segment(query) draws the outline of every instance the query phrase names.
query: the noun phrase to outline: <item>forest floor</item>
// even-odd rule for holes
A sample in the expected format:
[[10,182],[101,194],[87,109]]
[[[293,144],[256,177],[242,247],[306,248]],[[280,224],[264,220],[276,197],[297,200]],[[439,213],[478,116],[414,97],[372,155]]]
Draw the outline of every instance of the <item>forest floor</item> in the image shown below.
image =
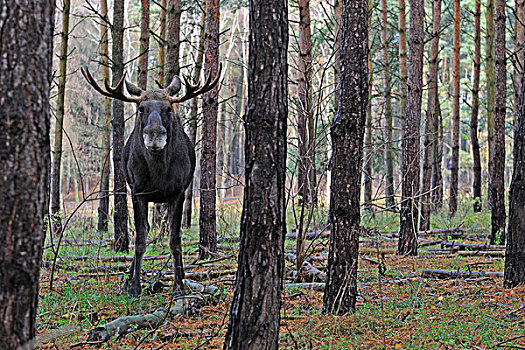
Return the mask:
[[[294,285],[290,272],[295,269],[293,262],[287,261],[288,277],[283,295],[281,314],[280,349],[525,349],[525,286],[509,290],[502,288],[503,257],[501,247],[480,247],[487,244],[490,221],[488,213],[475,214],[466,212],[451,221],[438,214],[433,219],[433,231],[420,235],[419,257],[400,257],[395,255],[397,215],[381,214],[362,218],[365,229],[361,238],[358,287],[359,293],[356,314],[336,317],[322,314],[322,287],[314,283],[306,287]],[[171,319],[156,329],[136,330],[103,343],[86,341],[91,330],[124,315],[147,314],[161,307],[168,307],[172,301],[168,287],[148,294],[147,286],[160,279],[169,285],[169,278],[161,272],[170,270],[169,252],[162,236],[152,232],[143,267],[143,281],[146,286],[140,298],[130,299],[120,292],[130,260],[121,254],[117,255],[111,249],[111,234],[99,234],[94,228],[94,218],[78,216],[66,231],[56,262],[57,267],[53,277],[53,292],[50,292],[51,271],[57,239],[47,239],[42,272],[38,320],[37,349],[97,348],[102,349],[221,349],[228,322],[228,314],[233,293],[238,245],[234,238],[238,230],[232,222],[238,221],[239,208],[220,208],[218,229],[221,258],[202,262],[197,261],[197,238],[196,227],[184,233],[184,259],[187,277],[205,285],[212,284],[222,289],[223,295],[219,302]],[[323,272],[326,266],[328,239],[326,233],[317,239],[307,241],[309,262]],[[295,252],[295,239],[286,239],[286,251]],[[457,274],[448,278],[442,273]],[[458,243],[471,245],[457,247]],[[455,247],[446,246],[454,241]]]

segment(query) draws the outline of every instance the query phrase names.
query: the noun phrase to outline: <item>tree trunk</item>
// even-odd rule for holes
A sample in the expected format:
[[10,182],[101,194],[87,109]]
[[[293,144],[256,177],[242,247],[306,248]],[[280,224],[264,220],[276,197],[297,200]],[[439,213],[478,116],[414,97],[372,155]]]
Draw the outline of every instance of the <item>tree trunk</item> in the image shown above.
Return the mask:
[[388,51],[389,45],[387,28],[388,28],[387,0],[381,0],[381,42],[383,58],[383,62],[384,100],[384,126],[385,160],[385,168],[386,172],[385,179],[385,189],[386,205],[388,210],[395,210],[395,191],[394,182],[393,159],[393,139],[392,135],[393,125],[393,115],[391,91],[390,66],[389,52]]
[[61,177],[61,170],[63,131],[63,126],[65,111],[65,97],[67,77],[68,44],[69,30],[70,4],[70,0],[63,0],[62,21],[61,46],[59,68],[58,93],[54,147],[54,154],[52,167],[51,184],[51,201],[52,229],[55,234],[60,234],[61,228],[62,230],[60,211]]
[[439,97],[436,93],[435,111],[433,123],[434,127],[433,135],[436,135],[436,139],[433,144],[432,155],[432,186],[431,184],[432,192],[432,205],[434,210],[442,208],[443,196],[442,162],[443,154],[443,147],[444,143],[443,138],[443,126],[440,103]]
[[524,25],[525,21],[525,0],[517,0],[515,7],[515,21],[514,44],[515,59],[514,66],[514,120],[515,130],[517,130],[521,97],[521,88],[524,59],[524,52],[523,52],[525,36],[525,29]]
[[481,53],[480,22],[481,0],[476,0],[474,14],[475,18],[474,39],[475,48],[474,57],[474,68],[472,94],[472,106],[470,127],[472,148],[473,160],[473,171],[474,175],[473,184],[473,208],[474,212],[480,212],[482,208],[481,193],[481,170],[480,147],[478,137],[478,125],[479,103],[480,68],[481,63],[480,59]]
[[[113,128],[113,156],[114,178],[114,211],[114,236],[115,240],[114,249],[118,252],[129,252],[129,241],[127,220],[128,218],[127,193],[126,183],[122,168],[122,152],[124,145],[124,130],[125,126],[124,115],[124,102],[114,99],[113,102],[113,118],[112,122]],[[112,69],[112,81],[114,86],[118,82],[124,73],[123,41],[124,27],[123,29],[124,13],[124,0],[115,0],[113,12],[114,16],[112,30],[112,60],[113,64]]]
[[437,141],[437,136],[434,132],[435,106],[438,93],[438,87],[439,45],[441,25],[441,0],[433,0],[433,19],[432,40],[430,58],[428,89],[428,100],[427,109],[425,117],[424,130],[424,152],[423,165],[422,188],[421,212],[420,231],[427,231],[430,229],[431,195],[432,165],[432,152],[434,143]]
[[400,215],[400,235],[398,245],[398,255],[417,255],[417,236],[418,204],[420,168],[420,129],[422,94],[423,61],[424,41],[424,0],[410,0],[410,50],[411,54],[408,78],[408,89],[406,115],[403,137],[402,190],[402,199]]
[[138,69],[138,85],[141,89],[145,90],[147,89],[148,73],[149,49],[149,33],[150,11],[150,0],[141,0],[141,24],[140,41]]
[[[372,139],[372,105],[369,101],[367,105],[367,117],[365,127],[365,132],[364,143],[365,151],[363,171],[364,173],[364,206],[367,211],[372,211],[372,191],[373,179],[372,174],[373,170],[372,161],[373,157],[372,144],[373,140]],[[372,87],[373,78],[372,73],[372,56],[369,52],[368,59],[369,78],[368,82],[369,86],[369,96],[373,94]],[[369,29],[371,26],[372,15],[369,15],[368,24]],[[372,9],[372,2],[369,0],[369,9]],[[368,32],[368,41],[370,47],[370,32]]]
[[[110,164],[111,136],[111,99],[104,96],[103,109],[103,123],[102,146],[103,153],[101,171],[100,191],[98,213],[98,231],[103,232],[108,232],[109,196]],[[102,72],[104,81],[110,81],[109,67],[108,26],[108,11],[107,0],[101,0],[101,32],[100,59]]]
[[[205,26],[206,10],[206,0],[202,0],[203,11],[201,21],[199,40],[199,46],[193,74],[193,78],[194,82],[199,80],[201,74],[203,61],[204,49]],[[198,125],[198,103],[199,99],[195,98],[191,100],[189,128],[189,138],[193,145],[195,145],[196,141]],[[183,226],[188,228],[191,227],[193,198],[193,190],[194,182],[192,178],[191,183],[186,191],[185,198],[183,222]]]
[[399,69],[400,91],[400,114],[403,119],[406,115],[407,88],[408,88],[407,82],[408,78],[407,49],[407,39],[406,32],[407,34],[406,23],[406,7],[405,0],[399,0],[399,12],[398,16],[399,36]]
[[166,66],[164,86],[168,86],[171,82],[174,76],[179,74],[180,70],[179,60],[180,52],[180,29],[181,7],[181,0],[168,0],[167,7],[167,34],[166,41],[167,45],[166,52]]
[[332,121],[331,132],[333,149],[330,209],[331,225],[330,246],[327,271],[327,277],[323,301],[323,312],[340,315],[355,311],[357,291],[358,244],[359,238],[361,169],[364,132],[367,112],[369,75],[368,68],[368,13],[369,9],[367,0],[344,0],[342,18],[342,43],[340,49],[341,75],[340,82],[340,102],[338,113]]
[[0,2],[0,26],[1,30],[0,53],[0,79],[2,83],[0,100],[0,189],[0,271],[0,335],[3,349],[34,348],[40,271],[46,229],[44,222],[49,205],[50,155],[50,93],[53,49],[54,1],[17,1],[9,0]]
[[511,288],[525,283],[525,102],[523,98],[525,85],[522,80],[521,89],[521,98],[514,141],[514,168],[509,197],[509,210],[508,239],[506,247],[504,275],[504,288]]
[[297,88],[298,94],[298,141],[299,143],[298,148],[299,152],[298,159],[298,194],[300,203],[308,206],[312,198],[314,188],[310,186],[311,182],[311,175],[313,163],[312,154],[313,136],[311,132],[313,126],[312,109],[311,79],[312,59],[312,47],[310,23],[310,0],[299,0],[299,40],[298,75],[298,84]]
[[460,0],[454,0],[454,54],[454,69],[453,92],[453,103],[452,110],[453,114],[452,125],[452,148],[450,184],[449,203],[449,216],[454,216],[457,210],[458,183],[459,165],[459,149],[460,127],[460,43],[460,25],[461,15]]
[[225,340],[224,349],[277,349],[279,336],[281,296],[284,271],[284,239],[286,232],[285,207],[286,139],[288,110],[287,97],[287,61],[288,31],[287,0],[250,0],[249,19],[250,23],[249,48],[248,104],[245,118],[246,138],[245,144],[246,166],[244,201],[240,229],[240,244],[236,285],[230,313],[230,318]]
[[335,97],[334,102],[335,110],[337,110],[339,103],[339,96],[340,70],[340,62],[339,51],[341,44],[342,16],[342,4],[343,0],[335,0],[334,7],[334,30],[335,34],[334,51],[334,56],[335,60],[334,65],[334,75]]
[[[217,85],[214,89],[203,95],[203,113],[201,158],[200,165],[201,170],[200,187],[200,205],[199,228],[200,232],[199,253],[199,259],[205,259],[217,251],[216,214],[216,155],[217,133],[218,101],[218,94],[219,86]],[[204,67],[206,76],[211,74],[214,78],[218,72],[219,64],[219,34],[220,0],[206,0],[205,39],[205,55]]]
[[495,53],[494,46],[494,34],[495,30],[494,25],[494,0],[487,0],[486,25],[486,35],[485,39],[486,43],[485,48],[485,59],[486,89],[487,111],[487,130],[488,152],[488,167],[489,171],[488,178],[488,205],[492,206],[492,194],[490,189],[491,187],[493,163],[494,133],[494,119],[496,86],[495,79],[495,64],[494,57]]
[[158,50],[158,67],[159,67],[157,80],[160,84],[164,85],[166,79],[165,76],[165,68],[166,46],[165,44],[166,40],[166,18],[167,0],[161,0],[160,8],[160,26]]
[[506,80],[505,25],[506,18],[505,5],[505,0],[496,0],[495,5],[495,57],[496,79],[495,113],[494,124],[494,139],[492,179],[491,183],[492,203],[492,209],[491,222],[492,226],[490,239],[492,245],[499,241],[503,245],[505,241],[505,224],[506,216],[504,196],[505,142],[506,90]]

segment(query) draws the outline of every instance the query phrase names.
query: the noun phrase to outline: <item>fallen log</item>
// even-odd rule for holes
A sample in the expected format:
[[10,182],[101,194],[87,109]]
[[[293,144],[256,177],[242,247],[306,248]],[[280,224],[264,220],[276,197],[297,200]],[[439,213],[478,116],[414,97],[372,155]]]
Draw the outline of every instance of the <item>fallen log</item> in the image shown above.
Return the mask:
[[[110,261],[123,262],[131,261],[133,260],[133,256],[116,256],[104,257],[82,256],[75,256],[71,259],[77,261],[92,260],[96,260],[106,262]],[[149,256],[147,255],[143,257],[143,260],[159,260],[166,259],[170,258],[170,255],[159,255]]]
[[442,247],[444,247],[455,248],[462,251],[468,250],[475,251],[492,251],[505,250],[505,246],[503,245],[478,244],[473,244],[453,242],[444,241],[440,243]]
[[421,271],[421,278],[432,278],[445,279],[456,278],[454,279],[463,278],[471,278],[494,277],[503,277],[503,272],[480,271],[476,271],[440,270],[428,269]]
[[[330,236],[330,231],[323,230],[325,231],[309,232],[307,233],[304,238],[310,240],[312,240],[320,238],[326,238]],[[298,235],[296,231],[292,233],[286,235],[286,239],[296,240]]]
[[155,329],[161,326],[167,320],[177,316],[186,314],[195,307],[197,302],[201,306],[216,303],[220,300],[221,294],[219,288],[212,286],[205,286],[190,280],[184,279],[184,287],[186,292],[193,293],[175,300],[169,309],[162,307],[149,314],[141,315],[123,316],[94,329],[90,333],[86,342],[105,342],[109,340],[113,337],[120,337],[133,331],[139,329]]
[[310,283],[289,283],[285,284],[285,288],[296,289],[308,289],[318,291],[324,291],[325,285],[325,283],[317,282],[312,282]]
[[[109,272],[121,271],[125,271],[129,270],[129,265],[113,265],[91,266],[80,266],[70,265],[56,264],[56,268],[59,269],[69,271],[78,271],[86,273]],[[47,261],[42,261],[42,267],[50,267],[53,265]]]
[[458,255],[463,256],[475,257],[477,256],[482,257],[503,258],[505,257],[505,251],[461,251],[457,253]]

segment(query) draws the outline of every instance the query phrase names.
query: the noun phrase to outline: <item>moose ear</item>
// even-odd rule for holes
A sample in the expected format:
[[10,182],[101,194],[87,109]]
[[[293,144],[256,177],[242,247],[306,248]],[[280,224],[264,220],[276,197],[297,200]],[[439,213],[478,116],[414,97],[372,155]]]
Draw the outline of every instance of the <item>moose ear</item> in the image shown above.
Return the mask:
[[180,91],[181,87],[181,81],[179,77],[175,75],[172,81],[168,87],[166,87],[166,90],[170,96],[172,96],[176,94]]
[[126,83],[126,87],[128,91],[131,95],[137,96],[141,96],[141,95],[143,91],[142,89],[131,83],[126,80],[125,83]]

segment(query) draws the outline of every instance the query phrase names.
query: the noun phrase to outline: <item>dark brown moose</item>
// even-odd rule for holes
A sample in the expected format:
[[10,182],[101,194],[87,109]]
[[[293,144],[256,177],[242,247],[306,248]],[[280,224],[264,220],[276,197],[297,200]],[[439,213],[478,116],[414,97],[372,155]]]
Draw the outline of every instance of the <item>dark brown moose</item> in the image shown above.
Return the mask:
[[[167,203],[170,238],[169,244],[174,264],[174,293],[183,294],[183,282],[184,274],[182,258],[181,225],[184,197],[184,193],[193,178],[196,159],[193,145],[184,131],[180,117],[175,113],[171,105],[194,98],[214,88],[220,77],[220,70],[212,82],[211,73],[203,85],[193,85],[185,79],[185,96],[175,97],[181,88],[181,79],[175,76],[169,86],[163,89],[151,89],[145,91],[125,80],[125,73],[115,87],[110,87],[106,80],[104,90],[95,82],[88,69],[82,69],[82,73],[91,86],[100,94],[123,101],[136,103],[138,111],[133,130],[123,150],[123,171],[131,190],[136,233],[134,258],[130,269],[129,276],[124,285],[124,289],[129,296],[136,297],[141,294],[141,285],[140,278],[142,259],[146,249],[146,239],[149,231],[148,214],[148,202]],[[128,91],[131,96],[127,96],[124,91],[124,82]]]

